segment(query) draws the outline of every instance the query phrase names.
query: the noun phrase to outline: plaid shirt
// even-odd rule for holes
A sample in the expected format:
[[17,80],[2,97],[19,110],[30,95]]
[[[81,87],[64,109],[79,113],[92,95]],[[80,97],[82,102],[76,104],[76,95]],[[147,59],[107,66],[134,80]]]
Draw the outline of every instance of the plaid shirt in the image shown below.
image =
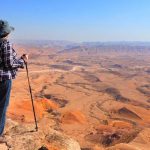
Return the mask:
[[0,39],[0,81],[11,79],[14,79],[16,75],[16,73],[18,70],[18,68],[23,68],[24,64],[24,63],[23,59],[17,59],[17,55],[15,51],[12,46],[12,45],[8,40],[4,40]]

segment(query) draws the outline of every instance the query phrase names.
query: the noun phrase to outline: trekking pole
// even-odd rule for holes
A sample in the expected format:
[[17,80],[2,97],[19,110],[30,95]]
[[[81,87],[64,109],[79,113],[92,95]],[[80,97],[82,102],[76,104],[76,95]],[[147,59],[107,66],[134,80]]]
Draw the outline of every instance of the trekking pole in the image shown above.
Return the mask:
[[38,131],[38,127],[37,122],[35,111],[33,98],[32,93],[32,91],[30,83],[29,75],[28,70],[28,66],[26,61],[24,59],[24,61],[26,68],[27,76],[29,88],[29,90],[31,98],[32,106],[34,117],[35,123],[35,127],[36,131]]

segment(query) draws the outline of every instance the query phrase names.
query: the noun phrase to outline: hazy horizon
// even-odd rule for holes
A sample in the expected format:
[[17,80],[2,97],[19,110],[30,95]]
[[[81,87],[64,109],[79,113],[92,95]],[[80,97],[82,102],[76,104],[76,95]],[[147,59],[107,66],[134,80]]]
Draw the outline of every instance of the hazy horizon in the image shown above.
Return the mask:
[[50,41],[54,42],[52,41],[57,42],[64,42],[79,43],[150,43],[150,39],[149,41],[143,41],[145,40],[141,41],[143,40],[139,41],[129,40],[131,41],[127,40],[124,40],[120,41],[122,40],[118,41],[120,40],[116,41],[118,40],[114,41],[116,40],[112,41],[114,40],[110,41],[106,41],[100,40],[99,41],[97,40],[93,41],[95,40],[91,41],[93,40],[89,41],[88,40],[86,41],[77,41],[73,40],[75,41],[71,40],[57,39],[16,39],[11,36],[10,37],[9,39],[13,41],[23,41],[21,42],[26,41],[24,42],[32,41],[30,42],[35,41]]

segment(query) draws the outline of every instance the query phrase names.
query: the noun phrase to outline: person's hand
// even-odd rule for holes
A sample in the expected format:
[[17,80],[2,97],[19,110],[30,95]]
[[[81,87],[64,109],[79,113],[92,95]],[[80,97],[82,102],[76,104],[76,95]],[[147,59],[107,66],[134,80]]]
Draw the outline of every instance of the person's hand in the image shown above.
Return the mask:
[[21,57],[26,63],[28,59],[28,55],[26,54],[23,54]]

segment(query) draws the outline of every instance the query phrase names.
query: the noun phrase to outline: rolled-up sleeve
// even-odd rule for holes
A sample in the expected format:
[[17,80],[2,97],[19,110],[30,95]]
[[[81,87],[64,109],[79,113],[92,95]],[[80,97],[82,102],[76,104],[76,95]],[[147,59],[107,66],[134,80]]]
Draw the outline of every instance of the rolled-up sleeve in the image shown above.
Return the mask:
[[24,63],[23,59],[19,58],[19,59],[15,56],[17,56],[16,53],[13,48],[11,43],[7,42],[8,43],[4,45],[3,58],[4,67],[7,68],[17,69],[18,68],[23,68],[24,64]]

